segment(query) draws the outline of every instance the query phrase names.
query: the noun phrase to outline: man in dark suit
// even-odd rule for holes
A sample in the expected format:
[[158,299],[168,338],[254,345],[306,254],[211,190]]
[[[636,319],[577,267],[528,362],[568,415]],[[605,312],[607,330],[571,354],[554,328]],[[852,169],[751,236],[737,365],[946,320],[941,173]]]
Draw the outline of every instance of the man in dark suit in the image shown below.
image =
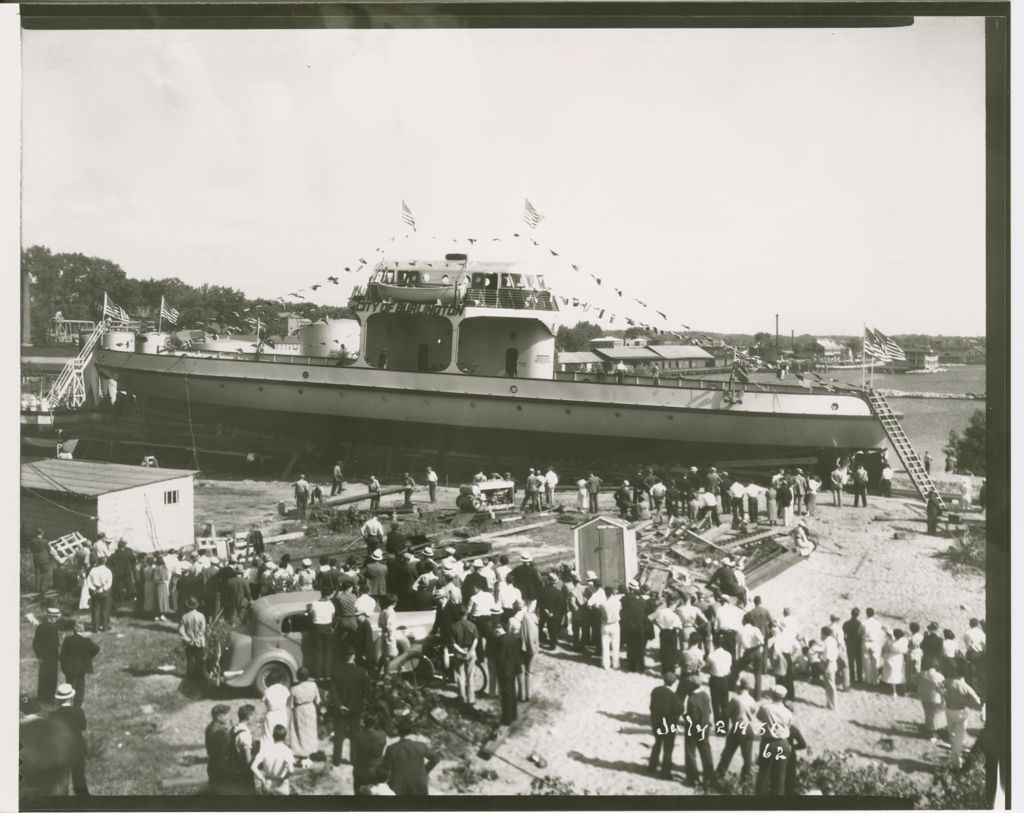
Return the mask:
[[863,679],[863,649],[864,627],[859,617],[860,613],[859,608],[852,608],[849,620],[843,623],[842,627],[847,653],[847,660],[849,672],[849,678],[852,683],[861,683]]
[[411,721],[406,717],[398,721],[398,733],[401,739],[387,748],[384,754],[383,764],[388,770],[390,787],[397,796],[424,796],[429,795],[428,775],[442,757],[422,741],[412,739],[413,729]]
[[52,704],[57,687],[60,646],[60,638],[57,624],[61,614],[59,608],[48,608],[45,616],[36,629],[33,639],[33,650],[39,662],[37,689],[37,699],[40,704]]
[[546,633],[546,649],[556,649],[558,637],[564,625],[565,619],[565,593],[556,573],[552,571],[548,576],[548,583],[542,588],[538,598],[538,613],[540,626]]
[[73,634],[65,639],[61,648],[60,657],[60,663],[66,679],[75,691],[74,705],[79,708],[84,701],[85,687],[85,675],[93,673],[93,659],[98,653],[100,649],[97,643],[84,634],[84,625],[76,620]]
[[333,671],[330,698],[334,721],[333,750],[332,761],[335,766],[340,765],[343,743],[346,738],[351,738],[353,729],[358,723],[365,708],[367,692],[369,688],[369,678],[366,671],[355,663],[355,652],[350,647],[345,653],[343,662],[337,664]]
[[229,757],[230,750],[233,746],[233,737],[229,717],[231,708],[224,704],[218,704],[213,707],[211,714],[212,718],[205,731],[205,743],[207,754],[208,791],[212,794],[219,795],[227,793],[231,777]]
[[72,788],[76,796],[89,796],[85,772],[86,746],[84,733],[87,726],[86,717],[79,703],[75,702],[75,690],[68,684],[61,684],[56,690],[51,700],[58,704],[48,719],[57,725],[58,730],[71,745],[70,753]]
[[[684,710],[684,702],[676,693],[677,674],[673,668],[664,672],[664,685],[653,688],[650,699],[650,707],[651,725],[655,741],[649,758],[649,769],[651,773],[659,773],[660,778],[670,779],[672,770],[672,756],[674,748],[676,733],[675,729]],[[658,772],[659,755],[663,766]]]
[[[699,779],[705,790],[709,790],[715,778],[715,768],[712,756],[710,742],[714,729],[714,722],[710,692],[707,686],[707,676],[700,672],[696,678],[698,685],[687,697],[685,703],[685,761],[686,785],[696,785]],[[701,765],[701,771],[698,775],[697,764],[698,754]]]
[[401,557],[405,550],[407,542],[407,538],[400,530],[399,522],[392,522],[386,538],[386,552],[396,557]]
[[626,650],[626,669],[630,671],[643,673],[645,669],[645,652],[647,644],[647,630],[650,623],[648,619],[649,612],[646,607],[646,602],[639,592],[639,585],[634,579],[628,583],[628,591],[621,601],[620,620],[621,638]]
[[535,611],[535,602],[539,596],[542,585],[542,581],[533,563],[532,556],[528,553],[524,553],[521,558],[521,563],[509,573],[509,582],[519,590],[522,596],[524,604],[531,612]]
[[773,618],[770,612],[762,606],[762,601],[760,596],[754,596],[753,601],[754,607],[747,614],[751,624],[760,630],[766,642],[771,636],[771,631],[773,622]]
[[232,565],[224,570],[226,577],[223,589],[223,618],[230,625],[234,626],[251,602],[251,598],[248,584],[241,572]]

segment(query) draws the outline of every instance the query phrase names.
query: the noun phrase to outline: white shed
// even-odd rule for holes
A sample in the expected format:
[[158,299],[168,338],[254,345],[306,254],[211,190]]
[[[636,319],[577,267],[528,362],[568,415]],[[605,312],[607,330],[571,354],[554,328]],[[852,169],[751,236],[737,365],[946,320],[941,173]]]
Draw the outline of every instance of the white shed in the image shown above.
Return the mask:
[[170,550],[194,544],[194,471],[75,460],[50,459],[21,464],[21,521],[23,529],[41,528],[49,540],[76,530],[93,539],[102,532],[111,540],[125,539],[133,550],[145,552]]
[[614,585],[625,584],[636,577],[638,570],[636,532],[628,522],[615,517],[597,516],[574,527],[574,545],[577,571],[583,580],[587,571],[595,571],[602,585]]

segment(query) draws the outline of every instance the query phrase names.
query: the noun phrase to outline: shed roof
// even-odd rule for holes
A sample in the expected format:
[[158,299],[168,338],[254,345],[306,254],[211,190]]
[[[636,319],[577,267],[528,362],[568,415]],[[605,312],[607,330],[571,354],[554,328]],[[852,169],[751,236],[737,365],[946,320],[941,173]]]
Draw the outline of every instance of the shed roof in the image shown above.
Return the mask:
[[840,344],[829,338],[816,338],[816,344],[826,351],[841,351],[845,348]]
[[659,355],[666,359],[674,360],[681,359],[710,359],[714,356],[701,347],[693,345],[677,344],[663,344],[661,345],[650,345],[649,348]]
[[22,487],[38,491],[70,493],[82,496],[95,496],[193,475],[196,471],[136,466],[90,461],[48,459],[22,464],[20,473]]
[[594,348],[594,351],[597,355],[613,361],[624,360],[622,361],[652,360],[660,358],[657,354],[647,347],[637,347],[617,346],[619,347],[601,348]]
[[576,364],[599,363],[603,360],[595,353],[588,351],[581,351],[577,352],[560,352],[557,357],[558,363],[563,364]]
[[595,523],[600,522],[617,526],[624,529],[629,529],[631,526],[629,522],[616,517],[604,515],[600,515],[584,521],[574,527],[573,530],[577,530]]

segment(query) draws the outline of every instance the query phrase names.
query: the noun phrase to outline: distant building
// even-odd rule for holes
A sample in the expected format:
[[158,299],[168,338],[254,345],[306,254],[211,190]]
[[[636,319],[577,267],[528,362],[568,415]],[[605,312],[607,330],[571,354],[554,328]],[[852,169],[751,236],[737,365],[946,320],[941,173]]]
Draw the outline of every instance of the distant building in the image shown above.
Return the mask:
[[621,337],[611,336],[601,336],[590,339],[590,346],[591,350],[603,349],[607,348],[620,347],[624,345],[624,341]]
[[276,314],[276,319],[272,326],[274,332],[278,333],[284,336],[292,336],[296,334],[299,329],[312,323],[311,320],[304,317],[297,313],[291,312],[283,312]]
[[645,347],[649,344],[647,336],[634,336],[636,337],[625,339],[623,341],[623,345],[629,347]]
[[578,352],[560,352],[557,356],[557,364],[559,369],[563,372],[589,372],[597,369],[603,364],[603,359],[593,352],[589,351],[582,351]]
[[906,366],[906,370],[934,370],[939,368],[939,357],[938,353],[930,349],[909,349],[905,351],[907,359]]
[[656,344],[648,347],[661,358],[655,362],[661,370],[707,368],[716,366],[716,360],[712,353],[696,345],[678,344]]
[[614,370],[620,362],[630,369],[632,374],[639,374],[638,368],[658,361],[662,358],[649,347],[635,347],[617,346],[604,348],[593,348],[594,353],[604,362],[604,369],[609,372]]
[[194,543],[193,471],[75,460],[48,459],[21,465],[21,523],[23,528],[41,528],[46,538],[51,540],[76,530],[92,540],[102,531],[111,540],[125,539],[135,551],[167,551]]
[[816,360],[831,363],[840,362],[848,359],[851,355],[851,351],[846,347],[829,338],[816,338],[812,351]]

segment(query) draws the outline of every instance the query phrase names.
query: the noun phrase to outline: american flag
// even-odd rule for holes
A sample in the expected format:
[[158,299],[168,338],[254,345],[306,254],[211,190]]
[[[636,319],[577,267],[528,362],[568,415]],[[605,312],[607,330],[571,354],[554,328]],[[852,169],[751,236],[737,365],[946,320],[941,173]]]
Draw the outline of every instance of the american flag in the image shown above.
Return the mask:
[[875,337],[883,344],[886,350],[889,360],[895,360],[906,361],[907,359],[905,352],[897,343],[876,329],[874,332]]
[[865,328],[864,355],[869,356],[883,362],[897,360],[906,361],[906,355],[902,348],[894,341],[883,334],[879,331]]
[[163,297],[161,297],[161,303],[160,316],[162,320],[166,320],[172,324],[177,324],[180,315],[179,311],[167,305]]
[[410,209],[404,200],[401,201],[401,216],[404,223],[409,226],[415,231],[416,229],[416,225],[414,217]]
[[543,219],[544,221],[544,216],[534,207],[528,199],[524,199],[525,201],[523,218],[524,222],[532,228],[536,228]]
[[105,295],[104,304],[104,318],[120,322],[127,322],[131,321],[130,316],[121,307],[117,305]]

